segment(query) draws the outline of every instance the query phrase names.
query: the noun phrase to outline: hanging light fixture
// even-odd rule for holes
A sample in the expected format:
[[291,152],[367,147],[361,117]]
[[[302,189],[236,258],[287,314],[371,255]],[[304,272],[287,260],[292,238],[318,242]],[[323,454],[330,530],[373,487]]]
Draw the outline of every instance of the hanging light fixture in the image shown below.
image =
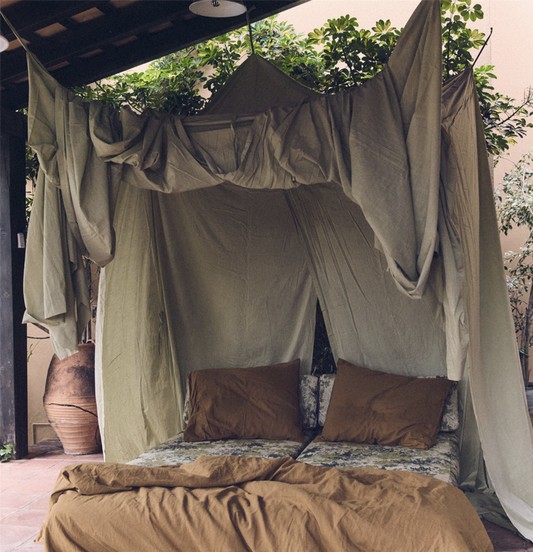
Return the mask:
[[[4,35],[0,33],[0,52],[2,52],[8,49],[9,45],[9,41],[7,39]],[[11,29],[12,31],[13,29],[11,24],[8,20],[2,11],[0,9],[0,15],[5,21]]]
[[9,46],[9,42],[1,33],[0,36],[0,52],[7,50],[7,49]]
[[242,2],[237,0],[195,0],[189,7],[190,11],[201,16],[219,18],[232,17],[240,15],[246,12],[246,8]]
[[[0,15],[9,27],[14,35],[15,37],[26,51],[29,52],[28,48],[25,42],[18,33],[0,8]],[[0,52],[7,50],[9,47],[10,42],[7,39],[7,38],[0,33]]]

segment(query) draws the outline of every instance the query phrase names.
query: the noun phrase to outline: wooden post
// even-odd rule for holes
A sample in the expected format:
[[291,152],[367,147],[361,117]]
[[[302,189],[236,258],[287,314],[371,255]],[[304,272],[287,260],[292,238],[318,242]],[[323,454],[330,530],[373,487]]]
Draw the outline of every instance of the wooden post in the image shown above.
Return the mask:
[[24,311],[23,288],[23,276],[25,244],[25,119],[23,115],[1,109],[0,141],[0,444],[13,443],[15,450],[15,458],[22,458],[27,455],[28,448],[26,326],[21,323]]

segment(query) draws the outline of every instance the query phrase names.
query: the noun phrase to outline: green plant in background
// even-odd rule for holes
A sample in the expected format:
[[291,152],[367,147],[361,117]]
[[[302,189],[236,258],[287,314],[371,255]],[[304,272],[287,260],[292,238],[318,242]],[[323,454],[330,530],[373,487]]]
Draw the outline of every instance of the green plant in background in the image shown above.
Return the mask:
[[318,91],[325,93],[336,93],[345,89],[360,85],[374,76],[385,67],[401,33],[399,29],[391,26],[390,20],[384,21],[380,19],[372,30],[358,29],[359,25],[356,18],[347,15],[336,19],[330,19],[321,29],[316,29],[309,34],[312,43],[323,47],[321,57],[324,67],[319,79]]
[[13,444],[9,443],[0,446],[0,462],[6,462],[10,460],[14,454],[14,448]]
[[[315,29],[309,36],[312,42],[323,47],[321,57],[325,69],[320,73],[318,92],[333,93],[362,84],[376,74],[386,65],[401,33],[390,21],[379,20],[371,30],[360,29],[356,18],[347,16],[328,21],[322,29]],[[483,66],[473,69],[484,126],[488,152],[497,157],[504,153],[533,126],[528,118],[533,116],[533,93],[528,89],[523,101],[517,104],[515,99],[494,91],[491,80],[497,78],[493,66]],[[482,49],[486,40],[485,34],[468,27],[468,23],[483,19],[484,14],[480,4],[472,4],[471,0],[441,0],[443,52],[443,82],[473,66],[476,60],[472,53]]]
[[533,316],[533,293],[530,294],[533,274],[533,149],[521,157],[512,170],[506,173],[503,180],[495,191],[495,196],[500,229],[506,236],[513,228],[526,227],[528,234],[519,252],[508,251],[505,255],[504,265],[507,272],[507,282],[516,332],[518,336],[520,356],[524,382],[527,387],[529,380],[530,371],[529,364],[529,349],[533,344],[532,320]]
[[26,207],[25,211],[26,215],[26,234],[27,232],[27,227],[29,223],[29,219],[33,202],[34,192],[37,180],[37,176],[39,167],[37,156],[31,149],[31,148],[26,145],[25,157],[26,183],[30,185],[30,189],[26,191]]
[[111,77],[105,81],[100,81],[92,85],[86,85],[77,87],[72,90],[86,101],[99,100],[105,105],[118,109],[128,106],[139,112],[149,109],[179,115],[191,115],[196,113],[204,107],[206,99],[200,95],[199,90],[205,81],[199,62],[194,49],[189,49],[166,57],[152,63],[146,71],[142,72],[124,73]]
[[483,19],[484,15],[480,4],[471,5],[471,1],[441,0],[441,12],[443,48],[443,79],[447,80],[473,65],[475,61],[472,55],[472,50],[480,50],[485,45],[485,35],[477,30],[470,29],[467,25],[470,21],[474,22],[479,19]]
[[[139,112],[149,109],[181,116],[194,115],[204,108],[210,96],[222,87],[244,59],[252,53],[248,29],[242,28],[184,50],[170,54],[151,63],[146,71],[139,73],[124,73],[94,84],[77,87],[72,90],[86,101],[98,100],[116,109],[127,106]],[[321,66],[318,53],[312,46],[310,41],[295,33],[292,26],[284,22],[278,22],[275,16],[253,24],[254,51],[306,86],[313,88],[317,83]]]

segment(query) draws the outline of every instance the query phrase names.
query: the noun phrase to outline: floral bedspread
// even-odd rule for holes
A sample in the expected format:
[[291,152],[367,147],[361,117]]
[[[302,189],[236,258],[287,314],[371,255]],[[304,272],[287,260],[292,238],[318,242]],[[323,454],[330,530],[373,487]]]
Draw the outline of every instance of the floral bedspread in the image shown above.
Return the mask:
[[343,469],[360,467],[393,470],[401,470],[428,475],[456,486],[458,482],[459,472],[459,443],[458,436],[454,433],[440,432],[435,445],[428,450],[414,449],[395,446],[388,446],[341,442],[312,441],[297,459],[308,464],[332,467]]

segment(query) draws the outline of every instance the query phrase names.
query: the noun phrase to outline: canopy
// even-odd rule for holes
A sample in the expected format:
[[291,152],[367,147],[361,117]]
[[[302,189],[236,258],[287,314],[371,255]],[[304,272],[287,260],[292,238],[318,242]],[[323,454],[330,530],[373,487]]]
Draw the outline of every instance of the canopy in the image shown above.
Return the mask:
[[364,85],[332,96],[320,96],[304,88],[255,55],[246,61],[202,116],[183,118],[150,112],[139,115],[126,108],[119,112],[95,102],[84,103],[57,83],[30,53],[29,142],[38,155],[41,167],[29,231],[25,280],[26,320],[48,324],[57,356],[73,354],[90,309],[81,263],[84,254],[102,267],[97,334],[99,416],[107,460],[124,462],[180,431],[185,375],[200,368],[261,366],[301,358],[302,374],[311,371],[316,299],[320,300],[334,356],[365,367],[409,375],[446,375],[461,382],[463,412],[461,477],[466,488],[480,488],[483,458],[493,487],[511,520],[524,536],[533,539],[533,432],[527,410],[505,281],[486,150],[472,72],[467,72],[441,88],[440,3],[423,0],[409,21],[385,70]]

